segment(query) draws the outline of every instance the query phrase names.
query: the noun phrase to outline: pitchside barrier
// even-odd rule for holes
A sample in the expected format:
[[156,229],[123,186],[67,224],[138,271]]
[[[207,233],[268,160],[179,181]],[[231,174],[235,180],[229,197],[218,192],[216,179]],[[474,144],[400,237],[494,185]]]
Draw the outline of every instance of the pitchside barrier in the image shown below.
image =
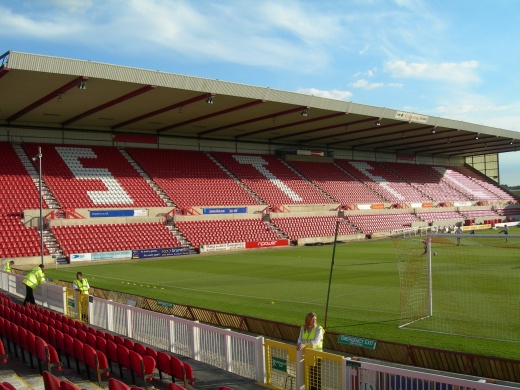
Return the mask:
[[[66,288],[49,283],[45,283],[34,290],[34,296],[36,304],[51,310],[61,313],[66,313],[66,308],[65,289]],[[25,298],[26,292],[26,285],[22,283],[25,277],[22,275],[0,271],[0,289],[1,289],[19,298]]]
[[309,349],[302,351],[297,351],[294,344],[287,344],[271,340],[265,340],[266,374],[266,385],[271,388],[278,389],[301,389],[304,384],[306,389],[314,388],[318,389],[320,388],[333,390],[347,389],[347,359],[343,356],[328,353]]
[[91,324],[167,351],[191,358],[256,381],[261,383],[265,381],[263,347],[264,338],[242,334],[169,315],[157,313],[127,305],[90,296],[89,317]]
[[[519,389],[517,387],[494,383],[490,380],[466,376],[450,377],[440,372],[422,372],[408,368],[391,366],[387,364],[366,362],[352,358],[320,351],[309,350],[297,351],[295,345],[243,334],[160,313],[150,311],[92,296],[84,296],[88,299],[89,323],[94,326],[114,332],[163,350],[191,358],[256,381],[271,389],[362,390],[496,390]],[[67,313],[67,297],[66,288],[48,283],[37,289],[35,295],[37,304],[60,313]],[[24,276],[0,271],[0,289],[20,298],[25,296]]]
[[79,320],[87,323],[89,322],[88,318],[89,296],[88,294],[80,294],[78,290],[71,288],[66,288],[65,292],[66,296],[66,315],[71,318]]

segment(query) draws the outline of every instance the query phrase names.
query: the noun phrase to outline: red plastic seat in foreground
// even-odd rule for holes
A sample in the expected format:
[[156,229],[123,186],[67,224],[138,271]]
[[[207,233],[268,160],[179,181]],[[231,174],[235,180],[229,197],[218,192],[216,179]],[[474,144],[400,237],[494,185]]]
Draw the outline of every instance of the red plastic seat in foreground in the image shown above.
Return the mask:
[[93,369],[95,373],[97,378],[98,384],[101,388],[101,375],[108,376],[109,374],[108,362],[106,357],[101,351],[97,351],[89,345],[85,344],[83,345],[84,351],[85,363],[87,370],[87,376],[90,381],[90,372],[89,368]]
[[188,383],[193,386],[194,386],[195,382],[195,378],[194,375],[193,370],[190,364],[183,362],[184,369],[185,373],[185,387],[187,387],[187,383]]
[[36,336],[35,340],[36,346],[36,351],[40,373],[42,373],[42,363],[45,364],[45,370],[50,372],[55,366],[57,370],[61,370],[62,363],[59,360],[58,355],[56,351],[52,346],[47,344],[42,338]]
[[147,381],[152,381],[154,375],[155,367],[155,362],[153,358],[149,356],[140,356],[137,352],[133,351],[129,351],[129,358],[132,371],[144,380],[144,385],[147,389]]
[[[8,356],[4,348],[4,345],[1,339],[0,340],[0,361],[5,364],[7,363],[7,360]],[[23,355],[23,352],[22,353]]]
[[129,390],[131,389],[130,386],[126,385],[125,383],[114,378],[110,378],[108,381],[109,390]]
[[63,379],[60,383],[60,390],[81,390],[81,389],[72,383],[68,381],[64,380]]
[[51,373],[47,371],[43,371],[43,376],[44,386],[45,390],[60,390],[60,379]]

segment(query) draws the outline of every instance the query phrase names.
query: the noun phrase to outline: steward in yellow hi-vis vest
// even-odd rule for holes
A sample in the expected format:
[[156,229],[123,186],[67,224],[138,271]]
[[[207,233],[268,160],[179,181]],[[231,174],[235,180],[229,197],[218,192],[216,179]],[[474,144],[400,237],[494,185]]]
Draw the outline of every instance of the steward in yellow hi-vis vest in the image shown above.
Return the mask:
[[14,261],[12,260],[10,261],[8,261],[4,266],[4,272],[10,273],[11,271],[11,266],[14,265]]
[[311,348],[317,350],[322,350],[323,346],[323,336],[325,332],[323,328],[317,324],[317,317],[315,313],[307,313],[305,321],[305,325],[301,327],[301,328],[298,340],[297,349],[301,350],[305,348]]
[[89,289],[90,287],[87,279],[82,277],[82,273],[77,271],[76,278],[73,282],[73,286],[74,290],[78,290],[80,294],[87,294],[89,293]]
[[35,304],[35,298],[34,300],[33,290],[37,288],[41,284],[45,282],[45,273],[44,275],[45,268],[44,264],[40,264],[39,266],[31,270],[26,276],[22,283],[26,285],[26,296],[24,300],[24,306],[28,303]]

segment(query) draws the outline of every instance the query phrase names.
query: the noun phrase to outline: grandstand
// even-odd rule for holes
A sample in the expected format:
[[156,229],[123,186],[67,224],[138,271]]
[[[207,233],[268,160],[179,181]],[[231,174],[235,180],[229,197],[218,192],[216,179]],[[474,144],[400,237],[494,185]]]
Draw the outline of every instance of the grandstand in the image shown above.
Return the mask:
[[[147,251],[194,253],[201,251],[332,242],[338,220],[338,240],[364,239],[390,235],[396,230],[419,227],[511,221],[520,218],[518,199],[495,181],[496,171],[479,171],[467,162],[496,160],[499,153],[518,149],[518,133],[440,118],[356,104],[255,87],[83,61],[12,52],[0,56],[0,93],[11,97],[0,112],[0,150],[8,163],[0,167],[2,194],[0,210],[4,234],[0,248],[1,258],[17,258],[20,265],[39,262],[39,197],[40,193],[45,262],[67,262],[85,256],[141,257]],[[30,86],[34,81],[42,87],[36,92]],[[42,160],[33,159],[41,148]]]
[[[109,259],[147,258],[214,251],[328,243],[333,242],[337,231],[339,241],[387,237],[402,229],[511,222],[520,220],[519,198],[499,185],[497,154],[519,149],[520,137],[516,132],[435,117],[257,87],[92,62],[8,51],[0,57],[0,94],[9,96],[0,109],[0,150],[5,161],[0,167],[0,240],[0,260],[15,259],[19,267],[43,262],[50,264]],[[489,162],[483,170],[475,161]],[[43,157],[35,159],[40,149]]]

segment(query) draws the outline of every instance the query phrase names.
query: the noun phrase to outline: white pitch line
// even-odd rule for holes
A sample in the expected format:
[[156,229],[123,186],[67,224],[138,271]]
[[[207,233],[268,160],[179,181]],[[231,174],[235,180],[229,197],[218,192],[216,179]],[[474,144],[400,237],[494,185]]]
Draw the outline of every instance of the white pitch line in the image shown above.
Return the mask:
[[[208,290],[174,286],[154,283],[144,283],[144,285],[153,285],[175,289],[197,292],[201,293],[216,294],[223,296],[243,298],[261,300],[265,300],[295,304],[303,305],[310,305],[320,301],[325,301],[325,297],[312,300],[299,301],[293,300],[281,299],[274,297],[263,297],[219,292]],[[346,306],[330,305],[331,308],[347,309],[359,311],[374,312],[386,313],[391,314],[395,314],[394,312],[390,312],[378,310],[357,308]],[[114,278],[103,275],[94,275],[90,274],[90,275],[112,280],[120,281],[130,283],[142,284],[142,282],[138,282],[131,280],[127,280],[118,278]],[[355,295],[368,292],[374,290],[365,290],[363,291],[340,295],[334,297],[339,297]]]

